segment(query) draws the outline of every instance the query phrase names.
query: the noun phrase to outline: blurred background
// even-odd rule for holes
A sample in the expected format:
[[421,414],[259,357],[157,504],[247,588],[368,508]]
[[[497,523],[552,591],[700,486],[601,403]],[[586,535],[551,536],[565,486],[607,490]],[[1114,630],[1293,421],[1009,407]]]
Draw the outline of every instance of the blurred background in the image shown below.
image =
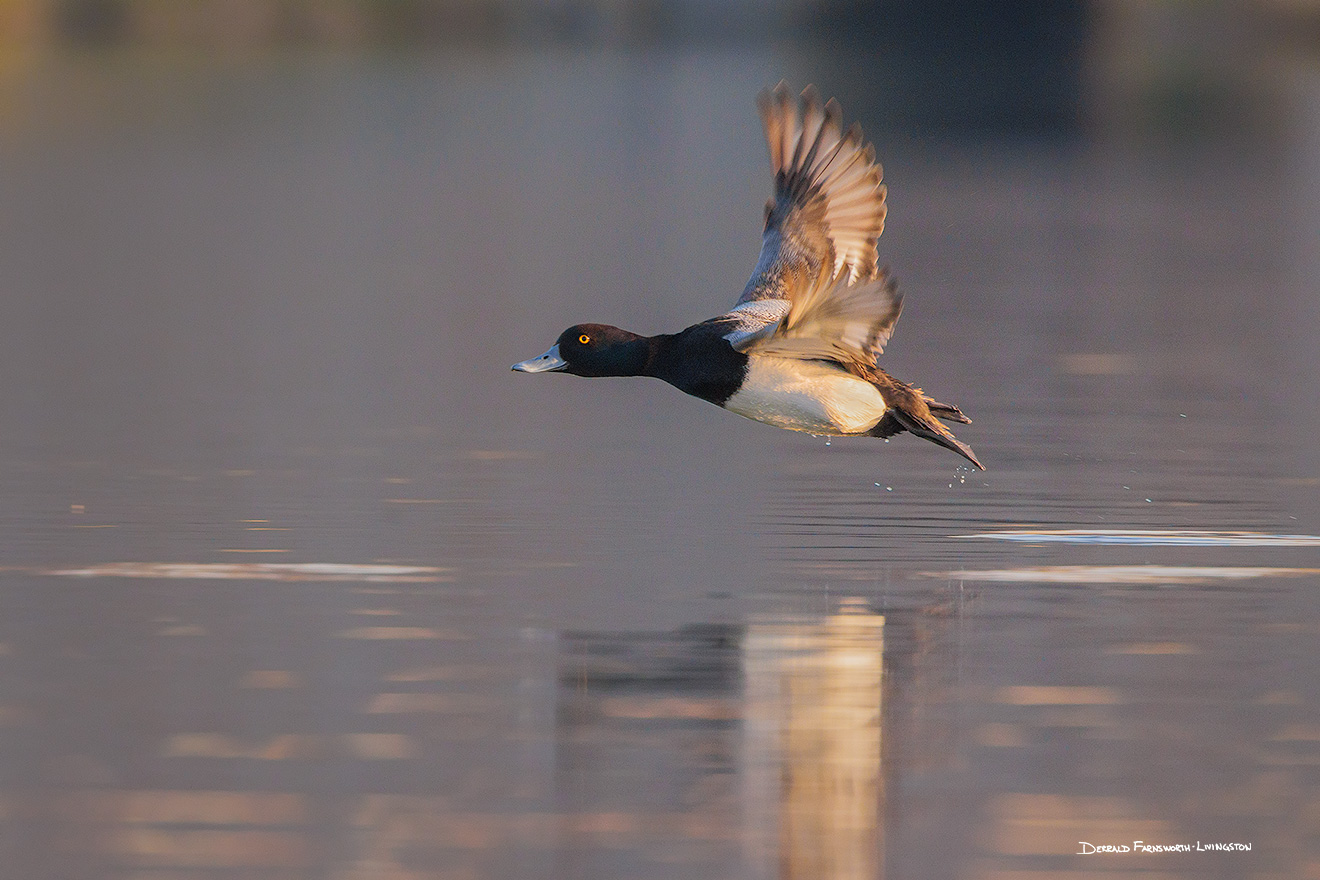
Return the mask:
[[884,124],[974,130],[1054,132],[1209,127],[1276,124],[1286,115],[1295,67],[1313,57],[1320,19],[1316,4],[1307,0],[1147,3],[1124,0],[996,2],[957,0],[875,3],[840,0],[637,0],[207,0],[5,0],[0,5],[0,41],[12,58],[129,50],[172,57],[258,59],[274,53],[441,54],[464,50],[642,54],[659,51],[812,53],[837,57],[836,68],[820,70],[816,78],[847,75],[885,111]]
[[[721,0],[0,0],[0,859],[5,877],[149,880],[511,878],[1320,878],[1320,384],[1320,4],[1307,0],[818,2]],[[731,306],[754,264],[771,175],[753,99],[782,79],[836,96],[885,163],[890,212],[879,249],[906,293],[904,317],[882,365],[975,419],[959,431],[989,468],[974,474],[931,443],[812,438],[745,421],[654,382],[510,374],[574,322],[594,319],[650,334],[678,329]],[[1139,840],[1158,845],[1251,844],[1250,852],[1078,853]]]

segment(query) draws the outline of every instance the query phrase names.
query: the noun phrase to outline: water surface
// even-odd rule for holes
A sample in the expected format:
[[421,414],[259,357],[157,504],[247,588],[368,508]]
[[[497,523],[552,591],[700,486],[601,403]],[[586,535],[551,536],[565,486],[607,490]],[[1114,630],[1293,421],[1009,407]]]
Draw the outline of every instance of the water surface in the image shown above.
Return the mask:
[[[768,177],[752,97],[764,84],[812,76],[812,59],[742,51],[658,52],[637,56],[513,53],[192,63],[156,58],[44,61],[6,72],[0,208],[0,479],[0,852],[17,876],[154,878],[905,877],[1298,877],[1317,870],[1320,803],[1320,594],[1316,271],[1320,266],[1320,80],[1299,76],[1276,134],[1262,142],[1208,140],[1150,149],[1104,135],[948,143],[868,117],[866,94],[824,82],[877,141],[891,190],[883,250],[908,298],[884,365],[973,416],[960,433],[989,467],[980,474],[929,443],[811,438],[744,421],[650,380],[589,381],[508,372],[581,319],[660,333],[705,318],[733,302],[754,262]],[[1250,842],[1251,852],[1077,855],[1082,844]]]

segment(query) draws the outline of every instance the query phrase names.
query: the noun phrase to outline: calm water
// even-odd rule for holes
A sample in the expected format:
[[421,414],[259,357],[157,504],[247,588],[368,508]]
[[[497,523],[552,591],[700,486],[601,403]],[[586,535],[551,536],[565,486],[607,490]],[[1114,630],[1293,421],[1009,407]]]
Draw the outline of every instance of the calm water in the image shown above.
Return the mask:
[[[909,297],[885,365],[976,419],[960,431],[990,469],[975,474],[929,443],[811,439],[739,419],[653,381],[512,375],[509,363],[540,353],[568,323],[597,319],[651,333],[682,327],[730,305],[753,264],[769,178],[752,98],[764,84],[814,77],[811,58],[705,52],[631,57],[550,55],[265,59],[244,66],[117,58],[10,66],[0,107],[0,817],[0,861],[19,878],[792,878],[1299,877],[1320,873],[1320,440],[1320,208],[1320,76],[1297,76],[1270,137],[1138,146],[1100,130],[1065,142],[949,142],[887,128],[849,83],[823,83],[876,140],[890,183],[891,214],[881,249]],[[1251,852],[1076,854],[1083,845],[1128,845],[1249,842]]]

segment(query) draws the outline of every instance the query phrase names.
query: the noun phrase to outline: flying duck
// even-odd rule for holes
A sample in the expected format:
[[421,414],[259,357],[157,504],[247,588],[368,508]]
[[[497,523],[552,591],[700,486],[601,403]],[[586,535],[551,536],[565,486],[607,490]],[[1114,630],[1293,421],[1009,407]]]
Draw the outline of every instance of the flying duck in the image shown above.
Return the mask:
[[906,431],[958,453],[978,468],[984,469],[970,447],[956,439],[939,418],[967,425],[970,421],[957,406],[941,403],[888,374],[875,363],[901,314],[902,297],[888,271],[879,267],[876,246],[886,218],[886,190],[872,144],[865,143],[858,123],[843,131],[840,105],[833,99],[822,104],[818,91],[810,85],[796,102],[783,82],[757,97],[775,179],[774,197],[768,202],[760,257],[745,290],[730,311],[672,334],[644,336],[604,324],[588,323],[568,327],[545,354],[513,365],[512,370],[529,373],[565,372],[584,377],[651,376],[742,416],[778,427],[821,435],[888,437]]

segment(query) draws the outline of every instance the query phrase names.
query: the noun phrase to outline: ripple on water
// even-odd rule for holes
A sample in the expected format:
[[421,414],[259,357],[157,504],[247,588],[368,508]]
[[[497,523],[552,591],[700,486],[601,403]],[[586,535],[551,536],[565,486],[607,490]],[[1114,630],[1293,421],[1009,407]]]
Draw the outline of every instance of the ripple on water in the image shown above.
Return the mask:
[[453,579],[444,575],[446,570],[439,567],[377,564],[301,563],[207,563],[117,562],[75,567],[38,569],[36,573],[54,576],[94,578],[116,577],[137,578],[265,580],[293,581],[409,582],[433,582]]
[[1156,546],[1320,546],[1320,536],[1229,531],[1171,530],[1140,530],[1106,529],[1094,530],[1072,529],[1023,529],[956,535],[950,537],[988,539],[1028,543],[1049,543]]
[[1241,580],[1265,578],[1299,577],[1320,574],[1320,569],[1314,568],[1227,566],[1131,565],[1059,565],[1000,569],[936,571],[921,572],[921,576],[968,581],[1020,583],[1135,584],[1194,584],[1220,580]]

